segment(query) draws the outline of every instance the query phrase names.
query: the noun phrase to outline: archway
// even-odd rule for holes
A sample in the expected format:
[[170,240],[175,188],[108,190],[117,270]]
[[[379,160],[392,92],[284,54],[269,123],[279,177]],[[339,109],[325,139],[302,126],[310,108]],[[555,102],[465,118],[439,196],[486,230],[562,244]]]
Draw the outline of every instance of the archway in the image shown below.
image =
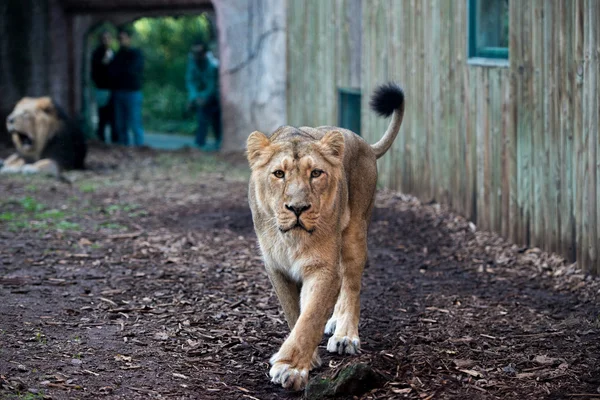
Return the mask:
[[[189,56],[189,50],[193,43],[200,41],[205,44],[210,51],[209,56],[213,63],[218,63],[218,52],[217,33],[214,10],[208,9],[200,14],[195,14],[191,11],[170,16],[156,16],[139,18],[133,21],[129,21],[124,25],[133,31],[133,46],[139,49],[144,56],[145,63],[142,90],[144,98],[143,105],[143,122],[145,133],[145,144],[159,148],[177,148],[194,144],[194,137],[198,125],[196,113],[189,108],[188,93],[186,89],[187,77],[187,69],[193,66]],[[91,77],[91,55],[97,48],[101,32],[110,32],[115,39],[117,27],[110,22],[104,21],[90,28],[86,36],[82,68],[82,113],[88,126],[97,127],[97,108],[94,84]],[[210,148],[214,148],[212,126],[208,144]],[[113,52],[117,51],[117,45],[113,39]],[[108,133],[102,137],[109,138]]]

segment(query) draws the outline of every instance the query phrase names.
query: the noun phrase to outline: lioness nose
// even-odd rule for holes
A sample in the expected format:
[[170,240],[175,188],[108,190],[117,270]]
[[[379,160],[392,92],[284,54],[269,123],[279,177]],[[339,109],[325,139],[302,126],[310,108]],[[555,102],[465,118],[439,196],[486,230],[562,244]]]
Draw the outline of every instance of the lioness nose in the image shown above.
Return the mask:
[[305,211],[309,209],[311,207],[310,203],[309,205],[287,205],[286,203],[285,208],[293,212],[298,217]]
[[14,118],[10,117],[7,119],[7,121],[9,124],[13,124],[14,122]]

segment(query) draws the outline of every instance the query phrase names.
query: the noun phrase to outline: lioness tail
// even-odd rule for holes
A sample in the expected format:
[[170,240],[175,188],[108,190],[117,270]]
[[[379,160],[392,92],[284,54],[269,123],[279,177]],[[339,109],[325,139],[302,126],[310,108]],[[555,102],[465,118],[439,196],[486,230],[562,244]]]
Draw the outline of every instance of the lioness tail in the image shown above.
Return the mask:
[[388,117],[393,114],[393,118],[384,135],[379,141],[371,146],[377,158],[383,156],[391,146],[399,131],[401,126],[404,114],[404,94],[402,89],[394,83],[387,83],[377,88],[372,96],[370,103],[371,109],[381,116]]

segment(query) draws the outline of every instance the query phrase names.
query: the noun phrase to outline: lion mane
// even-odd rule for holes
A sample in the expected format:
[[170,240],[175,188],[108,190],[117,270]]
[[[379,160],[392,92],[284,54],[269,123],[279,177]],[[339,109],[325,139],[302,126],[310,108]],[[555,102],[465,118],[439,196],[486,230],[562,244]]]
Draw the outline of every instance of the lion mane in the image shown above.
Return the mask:
[[84,134],[59,106],[50,97],[41,97],[37,98],[25,97],[18,102],[6,121],[7,129],[17,152],[4,161],[0,173],[45,173],[57,176],[64,170],[77,169],[83,169],[87,149]]

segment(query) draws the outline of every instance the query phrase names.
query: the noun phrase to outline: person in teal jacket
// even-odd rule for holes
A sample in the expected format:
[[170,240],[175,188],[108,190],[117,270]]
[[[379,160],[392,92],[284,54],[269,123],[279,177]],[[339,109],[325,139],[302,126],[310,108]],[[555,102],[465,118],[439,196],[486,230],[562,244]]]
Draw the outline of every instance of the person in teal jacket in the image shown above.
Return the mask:
[[[190,109],[196,111],[198,121],[198,125],[195,143],[204,150],[219,150],[221,142],[221,116],[219,99],[218,70],[218,62],[207,49],[206,45],[201,42],[196,42],[192,47],[188,59],[186,75],[186,84],[188,92],[188,105]],[[208,149],[206,146],[206,138],[209,125],[211,126],[216,139],[215,148]]]

